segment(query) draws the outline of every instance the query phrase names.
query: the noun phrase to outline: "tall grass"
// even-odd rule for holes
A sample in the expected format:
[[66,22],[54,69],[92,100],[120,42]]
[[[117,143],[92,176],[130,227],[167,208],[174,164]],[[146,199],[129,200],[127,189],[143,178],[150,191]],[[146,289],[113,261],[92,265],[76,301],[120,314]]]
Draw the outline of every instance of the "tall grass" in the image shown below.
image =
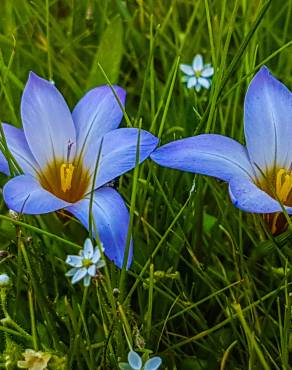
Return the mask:
[[[64,262],[67,254],[77,252],[87,235],[86,230],[74,219],[63,213],[11,218],[1,197],[0,234],[0,272],[7,272],[12,278],[13,286],[2,299],[0,331],[0,350],[2,354],[2,368],[14,369],[25,348],[52,352],[54,356],[48,365],[56,369],[116,369],[120,361],[125,361],[130,347],[142,353],[155,353],[163,358],[163,368],[188,370],[211,369],[291,369],[292,334],[291,327],[291,235],[290,230],[274,239],[265,229],[260,216],[242,213],[230,203],[226,184],[213,179],[162,168],[148,160],[133,171],[119,178],[117,187],[128,205],[131,216],[131,232],[134,239],[134,261],[129,271],[121,271],[108,261],[106,268],[88,289],[81,284],[72,286],[65,274],[67,267]],[[243,100],[249,81],[261,65],[265,64],[288,86],[292,87],[291,25],[292,1],[200,0],[142,0],[132,1],[110,0],[15,1],[1,0],[0,8],[0,120],[20,127],[20,97],[30,69],[54,82],[62,92],[71,108],[88,89],[107,82],[117,83],[127,90],[126,112],[129,118],[122,125],[146,129],[159,137],[162,143],[199,133],[211,132],[227,135],[243,142]],[[180,81],[179,62],[189,63],[197,52],[203,54],[206,62],[212,62],[215,72],[211,90],[198,93],[186,89]],[[8,179],[3,175],[1,179],[2,186]],[[8,156],[7,148],[3,142],[2,149]]]

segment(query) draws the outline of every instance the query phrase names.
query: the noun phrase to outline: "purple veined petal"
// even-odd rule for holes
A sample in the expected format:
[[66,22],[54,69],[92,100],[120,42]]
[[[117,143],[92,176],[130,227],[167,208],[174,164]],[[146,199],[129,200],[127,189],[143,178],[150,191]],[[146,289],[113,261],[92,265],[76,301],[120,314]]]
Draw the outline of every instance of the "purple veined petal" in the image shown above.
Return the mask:
[[29,214],[42,214],[52,212],[63,208],[71,204],[58,198],[49,192],[42,188],[38,181],[32,175],[20,175],[9,180],[5,185],[3,189],[3,197],[8,208],[20,213]]
[[198,84],[199,84],[203,87],[207,89],[209,89],[211,84],[209,80],[205,78],[199,77],[198,80]]
[[82,267],[83,263],[82,264],[83,259],[82,257],[74,255],[68,255],[66,259],[66,263],[73,267],[78,268],[78,267]]
[[70,277],[74,276],[78,269],[79,268],[73,267],[75,268],[72,268],[68,271],[66,272],[65,276]]
[[72,284],[74,284],[83,279],[87,274],[87,268],[83,267],[84,268],[79,268],[75,274],[72,279]]
[[187,88],[191,88],[195,86],[196,85],[198,81],[196,77],[190,77],[187,82]]
[[24,131],[30,149],[41,169],[55,158],[66,163],[68,154],[68,145],[73,143],[70,150],[70,158],[73,158],[76,150],[76,136],[74,124],[68,107],[62,95],[52,83],[39,77],[31,71],[22,96],[21,107],[21,113]]
[[175,141],[158,148],[151,156],[151,159],[160,165],[176,169],[215,177],[228,182],[233,176],[240,176],[250,178],[253,174],[253,169],[249,161],[246,149],[240,144],[234,140],[224,136],[212,134],[204,134]]
[[[94,192],[92,212],[93,219],[98,233],[99,238],[104,248],[105,255],[110,259],[120,268],[122,267],[123,263],[129,224],[129,213],[122,198],[117,191],[109,187],[103,187]],[[65,209],[71,213],[89,230],[89,210],[90,196],[83,199],[67,208]],[[131,242],[128,260],[128,267],[130,266],[133,254],[132,241]],[[92,233],[95,234],[95,228],[93,227]]]
[[96,247],[93,254],[92,259],[92,261],[95,265],[101,257],[101,255],[100,251],[98,247]]
[[157,356],[150,359],[146,362],[144,366],[144,370],[157,370],[160,366],[162,363],[162,361],[160,357]]
[[213,76],[214,72],[214,68],[212,67],[207,67],[205,66],[201,73],[201,76],[205,78],[208,78]]
[[250,83],[245,99],[244,108],[244,118],[246,142],[251,162],[255,164],[255,167],[259,168],[264,172],[272,167],[276,163],[278,167],[289,168],[291,163],[292,155],[292,93],[282,83],[272,76],[266,67],[262,67]]
[[141,358],[137,353],[132,350],[131,350],[128,355],[128,362],[131,367],[135,370],[140,370],[142,367],[142,360]]
[[[229,186],[229,193],[232,201],[234,205],[244,211],[252,213],[269,213],[282,212],[282,209],[278,201],[274,199],[268,194],[259,188],[250,180],[245,177],[235,177],[230,181]],[[292,207],[285,207],[287,213],[292,214]]]
[[8,148],[18,164],[21,168],[25,174],[35,175],[38,170],[39,172],[39,167],[32,154],[28,146],[23,130],[8,124],[4,123],[2,125],[6,141]]
[[9,166],[7,160],[1,150],[0,151],[0,173],[3,173],[7,175],[11,175],[10,174]]
[[[90,168],[96,159],[98,151],[98,141],[107,133],[112,130],[116,129],[119,125],[123,116],[122,110],[117,99],[109,86],[102,86],[91,90],[78,102],[72,113],[73,119],[76,129],[78,153],[82,153],[83,160],[86,167]],[[114,86],[114,89],[121,104],[124,106],[125,102],[126,94],[125,90],[118,86]]]
[[82,256],[87,259],[91,259],[93,256],[93,248],[92,241],[88,238],[87,238],[84,243],[84,247],[82,252]]
[[88,287],[90,284],[91,280],[91,276],[90,275],[86,275],[84,278],[83,283],[85,287]]
[[180,64],[180,66],[179,67],[182,72],[189,76],[194,76],[194,71],[192,67],[192,66],[185,64]]
[[97,269],[95,264],[92,265],[88,268],[87,273],[92,277],[94,277],[96,275],[96,271]]
[[195,56],[192,63],[193,68],[195,72],[201,71],[203,68],[203,60],[202,55],[199,54]]
[[[123,128],[114,130],[105,135],[102,145],[101,157],[100,160],[96,178],[95,188],[98,188],[119,176],[133,169],[136,165],[136,157],[138,142],[139,130],[134,128]],[[147,131],[141,130],[140,131],[139,154],[140,152],[139,161],[140,163],[147,159],[156,147],[158,143],[158,139]],[[93,168],[94,170],[95,162]]]

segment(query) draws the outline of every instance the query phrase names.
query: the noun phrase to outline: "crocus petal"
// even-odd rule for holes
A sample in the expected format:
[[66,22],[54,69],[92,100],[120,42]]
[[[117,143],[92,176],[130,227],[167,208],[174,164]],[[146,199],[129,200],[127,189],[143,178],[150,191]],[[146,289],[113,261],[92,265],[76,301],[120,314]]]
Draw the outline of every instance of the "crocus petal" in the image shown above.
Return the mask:
[[130,351],[128,355],[128,361],[130,366],[135,370],[140,370],[142,367],[142,360],[140,356],[135,352],[134,351]]
[[181,71],[187,75],[190,76],[194,76],[194,71],[192,67],[192,66],[185,64],[180,64],[180,66],[179,66]]
[[251,161],[258,168],[263,172],[277,164],[277,167],[289,168],[291,163],[292,153],[292,94],[284,85],[272,76],[266,67],[262,67],[252,80],[248,89],[245,99],[244,110],[245,132],[247,147]]
[[0,172],[5,174],[8,175],[10,174],[9,166],[7,161],[1,150],[0,151]]
[[[108,132],[117,128],[121,121],[123,114],[122,110],[117,99],[109,86],[102,86],[91,90],[80,100],[74,109],[72,115],[76,129],[78,152],[82,154],[84,163],[88,167],[96,160],[98,151],[97,149],[97,142]],[[124,105],[125,103],[126,92],[118,86],[114,86],[114,89],[121,104]]]
[[188,79],[187,84],[187,88],[191,88],[195,86],[196,85],[198,80],[197,79],[196,77],[192,77]]
[[198,83],[203,87],[207,89],[209,89],[209,88],[211,84],[209,80],[205,78],[199,77],[198,79]]
[[85,287],[88,287],[90,284],[91,280],[91,276],[90,275],[86,275],[84,278],[83,283]]
[[96,264],[95,266],[94,264],[90,266],[87,271],[88,274],[93,277],[96,275]]
[[[105,187],[94,191],[92,211],[93,221],[94,221],[92,231],[95,235],[95,226],[98,233],[99,238],[104,247],[105,254],[109,259],[113,260],[118,267],[122,267],[126,244],[129,221],[129,214],[122,198],[115,190],[109,187]],[[89,210],[90,196],[87,197],[67,208],[88,230],[89,228]],[[132,260],[132,244],[131,242],[128,261],[128,267]]]
[[73,267],[82,267],[83,263],[82,264],[83,259],[82,257],[74,255],[68,255],[66,259],[66,263]]
[[250,177],[252,173],[252,168],[248,158],[246,149],[239,143],[227,137],[213,134],[204,134],[197,136],[175,141],[158,148],[151,156],[154,161],[160,165],[180,170],[212,176],[216,177],[225,181],[229,181],[233,176],[239,176]]
[[[123,128],[114,130],[105,135],[102,144],[102,150],[96,178],[95,189],[103,185],[117,177],[133,169],[136,165],[136,157],[139,134],[139,130],[134,128]],[[139,163],[143,162],[152,152],[156,147],[158,143],[158,139],[147,131],[140,130],[139,155]]]
[[213,77],[214,72],[214,68],[212,67],[206,67],[208,68],[204,68],[201,73],[201,76],[207,78],[211,77],[212,75]]
[[144,368],[144,370],[157,370],[161,364],[162,362],[161,358],[159,357],[154,357],[150,359],[145,363]]
[[[239,208],[245,211],[253,213],[267,213],[282,212],[282,209],[278,201],[274,199],[269,195],[256,186],[253,182],[246,178],[238,177],[240,178],[233,178],[230,182],[229,187],[229,191],[231,199],[234,205]],[[292,215],[292,207],[285,207],[288,213]]]
[[29,214],[42,214],[52,212],[64,208],[70,204],[58,198],[49,192],[42,188],[38,181],[32,175],[20,175],[9,180],[3,188],[3,196],[8,208],[20,213]]
[[82,252],[83,257],[87,259],[91,259],[93,255],[93,248],[92,241],[88,238],[87,238],[84,243],[84,248]]
[[79,268],[74,268],[76,267],[72,268],[67,272],[66,272],[65,276],[70,277],[74,276],[78,269]]
[[203,60],[202,55],[198,54],[198,56],[197,54],[193,60],[192,64],[194,71],[201,71],[203,68]]
[[39,168],[39,167],[34,158],[28,146],[23,130],[15,127],[11,125],[3,123],[2,125],[6,141],[8,148],[18,164],[20,166],[24,173],[29,174],[35,175]]
[[23,93],[21,104],[21,113],[24,131],[30,149],[36,160],[42,168],[49,163],[55,158],[64,162],[67,160],[68,146],[71,142],[70,159],[74,157],[76,146],[76,137],[74,124],[68,107],[63,97],[54,85],[50,82],[38,77],[37,75],[31,72]]
[[79,269],[78,270],[75,274],[72,279],[72,284],[74,284],[83,279],[87,274],[87,268],[84,267]]

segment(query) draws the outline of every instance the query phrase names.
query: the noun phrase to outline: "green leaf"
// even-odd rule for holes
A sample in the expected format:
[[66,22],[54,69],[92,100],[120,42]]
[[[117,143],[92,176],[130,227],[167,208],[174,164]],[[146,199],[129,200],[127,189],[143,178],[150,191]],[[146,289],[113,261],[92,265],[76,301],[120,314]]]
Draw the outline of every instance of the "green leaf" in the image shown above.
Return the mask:
[[98,63],[100,64],[111,83],[113,84],[117,82],[120,70],[120,66],[123,53],[124,49],[123,44],[123,24],[120,17],[116,17],[107,27],[101,37],[101,40],[97,51],[94,58],[88,80],[87,88],[89,88],[107,83],[103,74],[98,65]]

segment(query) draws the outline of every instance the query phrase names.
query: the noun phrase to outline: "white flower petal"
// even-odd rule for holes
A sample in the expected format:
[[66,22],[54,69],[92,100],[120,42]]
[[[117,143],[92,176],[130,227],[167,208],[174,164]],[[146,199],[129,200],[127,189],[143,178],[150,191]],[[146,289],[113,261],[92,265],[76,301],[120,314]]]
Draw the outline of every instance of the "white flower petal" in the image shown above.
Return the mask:
[[197,79],[196,77],[193,77],[189,78],[189,79],[187,83],[187,88],[189,88],[189,89],[193,87],[197,84]]
[[71,269],[67,272],[66,272],[65,276],[70,277],[75,275],[75,274],[78,270],[79,269],[75,267]]
[[214,68],[212,67],[207,67],[205,66],[201,73],[201,76],[207,78],[205,77],[209,77],[213,76],[214,72]]
[[68,255],[66,259],[66,263],[73,267],[82,267],[82,259],[83,261],[82,257],[74,255]]
[[84,277],[84,278],[83,282],[85,287],[88,287],[90,284],[91,280],[91,276],[87,275]]
[[94,251],[93,255],[91,259],[94,264],[96,264],[99,260],[101,258],[101,254],[99,249],[97,246]]
[[87,268],[84,267],[79,269],[78,270],[75,274],[72,279],[72,284],[74,284],[83,279],[87,274]]
[[84,243],[84,248],[82,252],[83,257],[89,259],[91,259],[93,255],[93,247],[91,239],[87,238]]
[[203,69],[203,60],[202,55],[199,54],[195,56],[192,63],[193,68],[195,72],[200,71]]
[[96,274],[96,269],[97,271],[96,265],[92,264],[94,265],[92,265],[88,268],[87,273],[92,277],[94,277]]
[[203,87],[207,89],[209,89],[209,88],[211,84],[209,80],[205,78],[199,77],[198,79],[198,83]]
[[194,76],[194,71],[191,65],[184,64],[180,64],[180,66],[179,66],[181,71],[187,75],[190,76]]

